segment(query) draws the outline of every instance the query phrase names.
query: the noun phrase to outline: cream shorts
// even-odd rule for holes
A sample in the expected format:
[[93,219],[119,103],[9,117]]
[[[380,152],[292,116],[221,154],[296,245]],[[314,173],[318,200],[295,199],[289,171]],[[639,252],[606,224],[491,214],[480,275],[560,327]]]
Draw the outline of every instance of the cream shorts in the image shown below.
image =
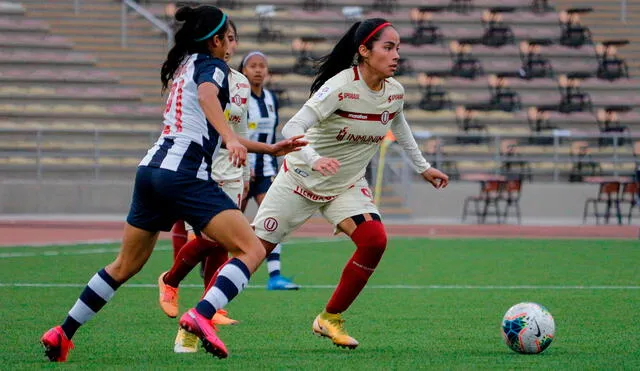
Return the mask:
[[232,180],[216,181],[220,187],[236,204],[239,208],[241,206],[243,187],[244,183],[242,178]]
[[296,181],[280,170],[257,212],[252,224],[255,228],[256,235],[263,240],[276,244],[282,241],[319,210],[327,221],[336,226],[345,219],[359,214],[372,213],[379,214],[378,208],[374,204],[371,191],[365,179],[361,179],[343,193],[335,197],[324,197],[315,195],[298,185]]

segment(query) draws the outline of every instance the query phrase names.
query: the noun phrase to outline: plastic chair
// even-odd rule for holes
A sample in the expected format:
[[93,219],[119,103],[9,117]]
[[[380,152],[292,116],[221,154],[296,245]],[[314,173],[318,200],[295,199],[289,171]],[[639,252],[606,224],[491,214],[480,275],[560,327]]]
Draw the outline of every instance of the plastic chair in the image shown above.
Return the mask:
[[[606,224],[608,224],[611,213],[611,209],[614,205],[616,209],[616,216],[621,219],[620,200],[620,196],[619,196],[621,185],[619,182],[605,182],[600,184],[598,194],[596,198],[589,198],[585,201],[583,215],[583,223],[586,223],[587,216],[592,215],[596,218],[596,224],[599,224],[599,218],[603,217]],[[606,208],[604,213],[599,213],[598,206],[601,204],[605,204]],[[589,205],[593,205],[593,213],[589,214]]]

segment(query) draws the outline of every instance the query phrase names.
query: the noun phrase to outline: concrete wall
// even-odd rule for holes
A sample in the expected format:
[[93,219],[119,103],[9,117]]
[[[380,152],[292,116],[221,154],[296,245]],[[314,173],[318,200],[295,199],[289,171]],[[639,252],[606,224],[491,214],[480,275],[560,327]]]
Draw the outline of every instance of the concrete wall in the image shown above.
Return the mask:
[[[550,224],[577,224],[582,223],[582,216],[585,200],[596,195],[598,191],[598,185],[591,184],[545,183],[523,183],[520,205],[523,219],[523,223]],[[414,219],[445,220],[460,219],[465,198],[479,193],[479,183],[467,182],[458,182],[450,184],[445,190],[435,190],[429,185],[425,183],[414,183],[412,187],[412,195],[411,204]],[[467,222],[475,222],[475,217],[467,218]]]
[[[132,184],[128,182],[97,183],[91,182],[17,182],[5,181],[0,183],[0,215],[15,214],[100,214],[125,215],[129,207],[132,191]],[[585,199],[596,195],[598,186],[585,184],[524,183],[521,204],[524,224],[581,224],[582,214]],[[410,207],[413,211],[412,222],[448,223],[458,222],[462,213],[462,206],[466,196],[478,194],[479,184],[471,182],[455,182],[444,190],[437,191],[425,183],[414,183],[411,189]],[[255,211],[255,206],[250,204],[248,211],[250,218]],[[471,217],[467,222],[475,224],[475,218]]]

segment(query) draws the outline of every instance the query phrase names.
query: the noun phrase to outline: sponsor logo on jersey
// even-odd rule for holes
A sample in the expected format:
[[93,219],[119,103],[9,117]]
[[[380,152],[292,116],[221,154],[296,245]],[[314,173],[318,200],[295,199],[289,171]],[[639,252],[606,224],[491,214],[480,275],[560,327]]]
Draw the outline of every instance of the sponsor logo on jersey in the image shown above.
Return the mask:
[[242,118],[241,116],[235,115],[229,115],[228,122],[231,124],[238,124],[241,122]]
[[296,173],[303,177],[308,177],[309,175],[309,173],[301,169],[297,168],[295,168],[294,171]]
[[315,194],[299,186],[296,186],[296,188],[293,192],[312,201],[329,201],[333,200],[338,197],[336,196],[323,196]]
[[394,94],[396,95],[391,95],[388,97],[388,101],[389,103],[396,100],[402,100],[404,98],[404,94]]
[[331,87],[327,86],[324,86],[314,94],[314,96],[317,100],[321,101],[325,99],[330,93],[331,91]]
[[220,86],[224,86],[225,73],[220,69],[216,67],[212,76],[213,80]]
[[339,116],[350,119],[362,121],[377,121],[385,125],[397,115],[397,112],[390,113],[389,111],[385,111],[380,114],[354,112],[346,111],[339,109],[333,112]]
[[340,101],[347,99],[355,100],[359,100],[359,94],[355,93],[344,93],[340,92],[338,95],[339,102]]
[[250,85],[246,83],[236,83],[236,89],[238,89],[238,90],[242,88],[250,89]]
[[241,99],[240,95],[236,94],[231,100],[235,105],[240,106],[242,105],[242,97]]
[[345,127],[341,129],[336,137],[336,141],[347,141],[356,143],[367,144],[376,144],[381,142],[385,137],[384,135],[380,136],[368,135],[356,135],[349,132],[349,127]]

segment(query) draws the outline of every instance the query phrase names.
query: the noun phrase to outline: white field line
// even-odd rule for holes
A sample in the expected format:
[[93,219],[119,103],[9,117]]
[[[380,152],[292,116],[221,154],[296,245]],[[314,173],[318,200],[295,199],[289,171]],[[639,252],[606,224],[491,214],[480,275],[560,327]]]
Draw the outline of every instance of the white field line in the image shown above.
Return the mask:
[[[608,286],[604,285],[582,286],[558,285],[511,285],[507,286],[493,285],[367,285],[367,289],[383,289],[424,290],[518,290],[522,289],[539,290],[639,290],[640,286]],[[0,287],[43,288],[81,288],[87,285],[82,283],[0,283]],[[335,285],[302,285],[302,289],[334,289]],[[157,289],[157,284],[124,284],[129,288],[152,288]],[[192,284],[186,284],[179,286],[182,288],[195,288],[202,289],[202,285]],[[264,289],[264,285],[251,285],[246,288],[253,289]]]

